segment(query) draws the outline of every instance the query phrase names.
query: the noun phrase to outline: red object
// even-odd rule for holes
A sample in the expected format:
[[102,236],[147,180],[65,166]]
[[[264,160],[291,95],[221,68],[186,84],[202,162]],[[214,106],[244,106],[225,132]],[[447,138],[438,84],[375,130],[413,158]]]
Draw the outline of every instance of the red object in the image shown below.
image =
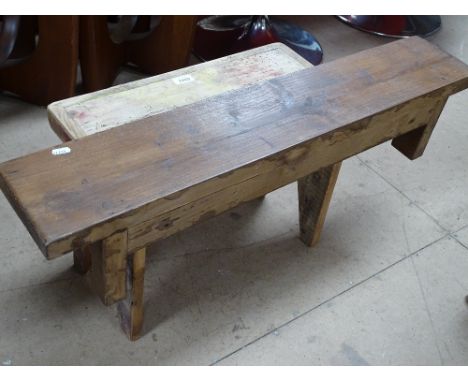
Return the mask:
[[285,44],[314,65],[318,65],[322,60],[323,54],[322,49],[315,37],[298,26],[275,17],[271,18],[267,16],[211,16],[200,20],[197,24],[197,28],[194,46],[194,53],[200,60],[205,61],[214,59],[272,43],[280,42]]
[[244,31],[235,42],[232,48],[233,52],[238,52],[262,46],[272,43],[281,41],[271,24],[269,20],[264,16],[253,16],[251,23],[244,25]]
[[397,38],[403,38],[413,36],[417,36],[426,37],[438,31],[441,27],[441,20],[440,16],[432,15],[415,16],[407,15],[381,15],[377,16],[357,15],[339,15],[338,19],[351,26],[362,31],[381,36]]

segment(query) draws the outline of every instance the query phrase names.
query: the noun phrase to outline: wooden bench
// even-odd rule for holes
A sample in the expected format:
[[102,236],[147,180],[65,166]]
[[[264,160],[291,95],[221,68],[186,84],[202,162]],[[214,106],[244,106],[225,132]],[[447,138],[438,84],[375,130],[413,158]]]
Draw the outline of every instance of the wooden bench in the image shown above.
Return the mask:
[[[81,138],[0,165],[0,186],[46,257],[52,259],[71,251],[91,254],[90,276],[102,300],[108,305],[118,301],[122,326],[132,340],[140,335],[143,316],[143,280],[146,246],[244,202],[257,198],[294,181],[298,181],[301,239],[310,246],[318,240],[341,161],[390,139],[395,148],[411,159],[421,156],[448,97],[468,87],[468,66],[422,39],[414,37],[362,52],[321,66],[258,77],[258,81],[233,81],[232,87],[222,85],[232,77],[224,67],[217,83],[223,89],[181,102],[176,108],[153,108],[154,102],[120,125],[125,109],[134,110],[128,98],[122,97],[119,111],[107,123],[92,125],[102,115],[87,117],[95,109],[81,105],[94,101],[92,94],[50,106],[51,120],[55,130],[65,138]],[[198,69],[192,68],[193,75],[174,82],[197,81]],[[119,91],[94,95],[119,98]],[[255,68],[244,65],[245,72],[258,72]],[[113,126],[120,126],[97,134],[87,135]],[[136,100],[136,105],[147,102],[144,96]],[[138,88],[127,84],[131,91]]]

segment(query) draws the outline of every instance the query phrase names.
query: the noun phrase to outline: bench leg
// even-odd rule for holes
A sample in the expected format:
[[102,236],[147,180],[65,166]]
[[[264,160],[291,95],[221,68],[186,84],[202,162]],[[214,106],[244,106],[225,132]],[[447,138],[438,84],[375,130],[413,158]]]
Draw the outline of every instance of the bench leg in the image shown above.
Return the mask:
[[416,129],[392,139],[392,145],[409,159],[414,160],[422,155],[428,143],[433,130],[446,103],[448,97],[441,97],[434,102],[434,107],[427,123],[424,125]]
[[127,297],[118,303],[118,311],[122,328],[132,342],[140,337],[143,324],[143,300],[144,278],[146,250],[147,249],[143,248],[128,256],[127,263]]
[[92,287],[105,305],[110,305],[126,297],[126,288],[127,246],[127,231],[119,232],[105,239],[100,243],[88,246],[91,253],[91,265],[90,280]]
[[298,180],[298,187],[300,235],[301,240],[308,246],[313,247],[318,241],[320,236],[334,188],[339,172],[341,166],[341,162],[324,168]]
[[82,275],[86,274],[90,269],[91,267],[91,251],[89,247],[85,247],[80,249],[74,250],[73,254],[73,258],[74,262],[73,269],[78,273]]

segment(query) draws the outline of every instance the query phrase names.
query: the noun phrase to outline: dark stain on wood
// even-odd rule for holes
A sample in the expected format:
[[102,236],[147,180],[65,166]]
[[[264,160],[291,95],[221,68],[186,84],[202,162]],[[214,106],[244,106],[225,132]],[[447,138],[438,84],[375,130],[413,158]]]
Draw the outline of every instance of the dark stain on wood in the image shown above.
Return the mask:
[[178,220],[178,218],[173,219],[169,218],[167,218],[162,220],[161,220],[157,226],[155,228],[158,230],[164,230],[168,229],[173,226],[174,222]]

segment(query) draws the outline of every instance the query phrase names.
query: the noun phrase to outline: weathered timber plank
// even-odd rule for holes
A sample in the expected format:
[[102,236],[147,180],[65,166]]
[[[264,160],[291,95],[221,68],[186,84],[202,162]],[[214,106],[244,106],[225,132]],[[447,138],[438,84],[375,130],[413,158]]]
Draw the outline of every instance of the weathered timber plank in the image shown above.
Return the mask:
[[127,231],[116,233],[109,237],[103,240],[100,246],[95,244],[89,247],[92,254],[90,280],[92,287],[105,305],[110,305],[126,297],[126,276],[128,247],[127,244]]
[[[0,165],[0,185],[46,256],[52,258],[73,249],[104,238],[119,230],[130,228],[223,190],[269,174],[274,177],[284,170],[291,181],[383,142],[427,124],[428,104],[468,87],[468,69],[466,65],[419,38],[411,38],[392,43],[320,66],[300,71],[218,96],[69,143],[71,154],[56,157],[46,150]],[[284,160],[290,163],[291,169],[285,170]]]
[[99,132],[196,102],[225,92],[234,90],[312,66],[309,62],[281,43],[275,43],[215,60],[152,77],[115,86],[104,90],[59,101],[48,106],[49,121],[56,134],[64,141],[81,138]]
[[[143,247],[154,241],[165,238],[198,222],[217,215],[244,202],[251,200],[326,167],[342,161],[347,158],[408,131],[414,127],[426,124],[429,111],[440,97],[436,94],[421,97],[373,117],[357,122],[348,130],[329,133],[285,151],[273,158],[268,158],[236,171],[225,177],[219,177],[210,181],[217,185],[216,192],[197,198],[197,195],[205,195],[204,191],[187,190],[172,200],[171,209],[165,204],[166,208],[162,209],[158,206],[150,206],[138,216],[142,222],[135,225],[128,219],[128,243],[130,252]],[[177,207],[180,198],[184,200],[181,206]],[[229,178],[233,184],[225,182]]]
[[341,161],[339,163],[325,167],[306,176],[298,180],[299,219],[300,225],[300,238],[306,245],[311,247],[315,245],[319,240],[328,209],[341,166]]
[[408,158],[414,160],[422,155],[429,141],[431,135],[449,97],[441,97],[430,112],[430,116],[426,124],[418,128],[393,139],[392,141],[392,145]]
[[122,329],[132,341],[136,340],[140,337],[143,324],[144,302],[143,297],[144,293],[144,277],[146,250],[147,249],[143,248],[128,256],[126,271],[127,291],[127,297],[118,303],[118,311]]

